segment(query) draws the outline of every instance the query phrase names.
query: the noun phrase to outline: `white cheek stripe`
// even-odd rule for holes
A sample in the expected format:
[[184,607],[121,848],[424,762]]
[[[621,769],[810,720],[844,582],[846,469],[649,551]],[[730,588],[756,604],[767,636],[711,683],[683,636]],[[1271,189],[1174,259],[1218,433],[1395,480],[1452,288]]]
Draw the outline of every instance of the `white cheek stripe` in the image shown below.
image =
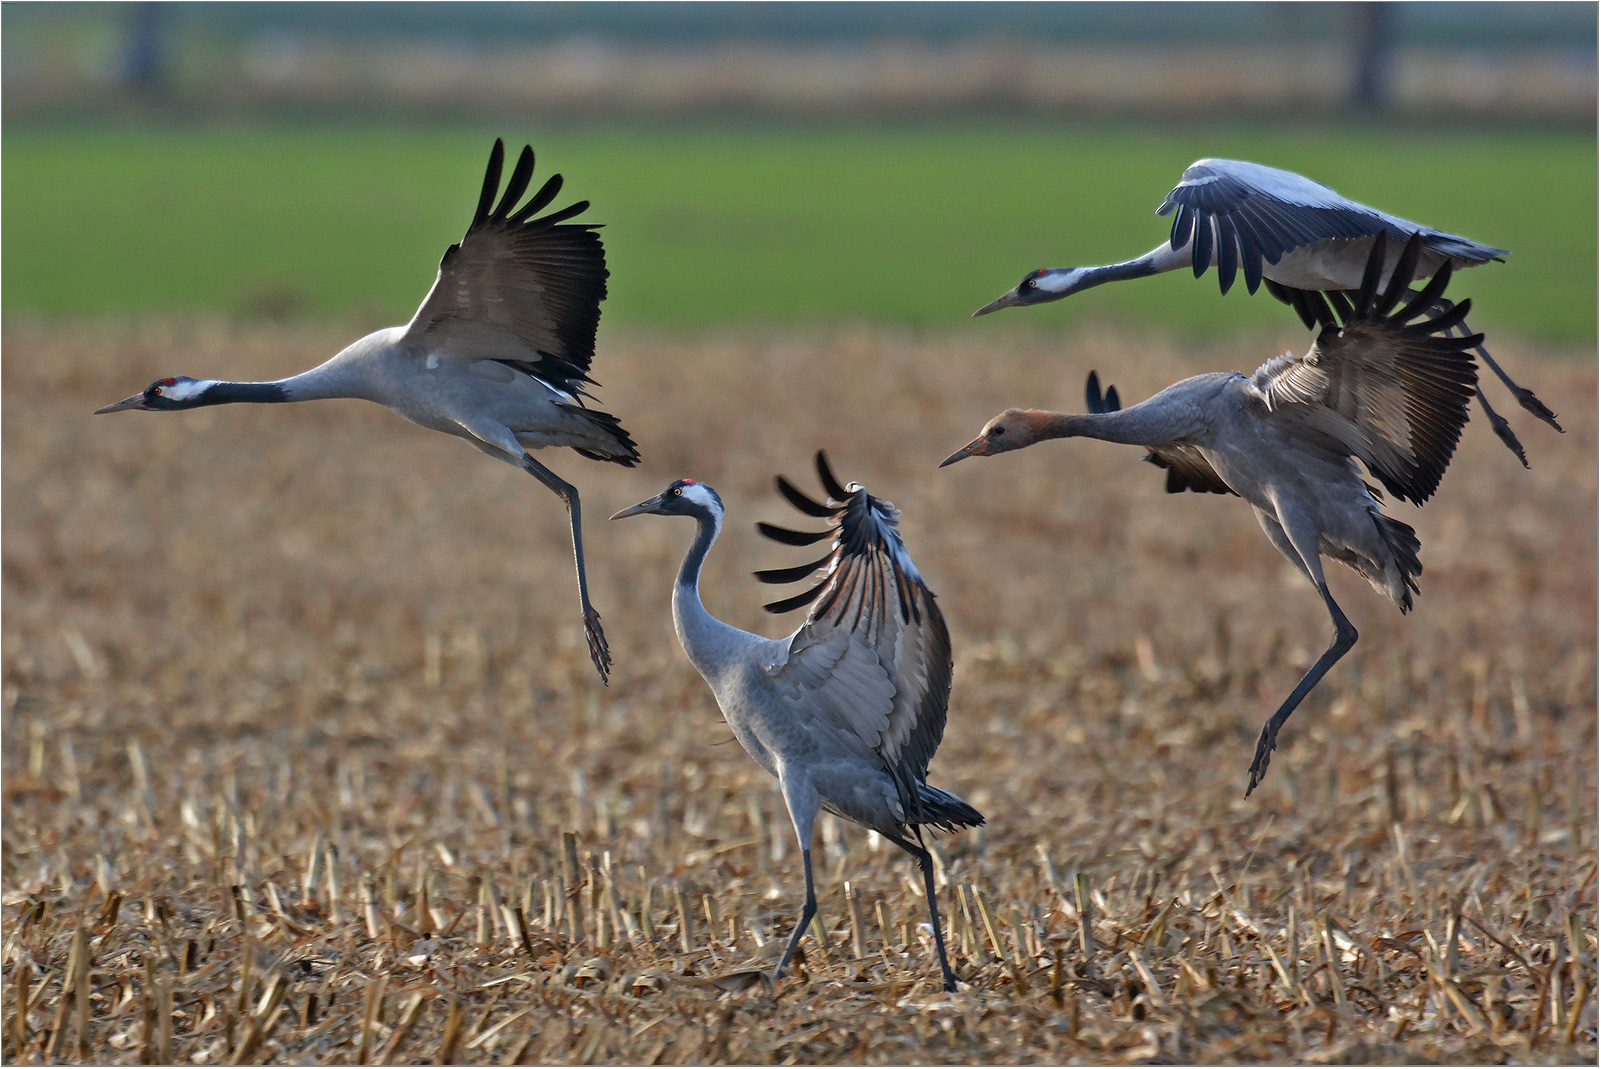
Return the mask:
[[704,485],[699,483],[695,483],[682,487],[682,493],[685,498],[708,509],[713,515],[716,530],[720,532],[724,517],[724,510],[720,503]]
[[1036,281],[1038,288],[1050,292],[1060,292],[1070,287],[1076,280],[1079,273],[1077,269],[1057,273],[1048,273],[1039,277]]
[[171,400],[186,400],[199,394],[218,384],[218,380],[197,380],[188,382],[177,382],[170,386],[161,386],[161,395]]

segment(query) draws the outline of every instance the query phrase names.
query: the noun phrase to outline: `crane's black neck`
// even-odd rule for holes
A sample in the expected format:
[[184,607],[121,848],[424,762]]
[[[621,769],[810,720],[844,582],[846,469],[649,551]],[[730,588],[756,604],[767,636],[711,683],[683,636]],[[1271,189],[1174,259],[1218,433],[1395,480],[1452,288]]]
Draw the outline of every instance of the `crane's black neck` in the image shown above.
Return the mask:
[[682,563],[677,576],[677,586],[684,592],[698,596],[698,582],[706,557],[720,530],[720,520],[709,511],[701,510],[694,513],[697,525],[697,534]]
[[1105,283],[1149,276],[1169,268],[1158,263],[1154,253],[1127,261],[1101,266],[1050,269],[1040,280],[1035,295],[1024,303],[1042,303],[1061,299]]
[[281,383],[267,382],[234,382],[222,381],[209,388],[194,399],[194,405],[212,405],[234,403],[283,403],[292,400],[287,389]]

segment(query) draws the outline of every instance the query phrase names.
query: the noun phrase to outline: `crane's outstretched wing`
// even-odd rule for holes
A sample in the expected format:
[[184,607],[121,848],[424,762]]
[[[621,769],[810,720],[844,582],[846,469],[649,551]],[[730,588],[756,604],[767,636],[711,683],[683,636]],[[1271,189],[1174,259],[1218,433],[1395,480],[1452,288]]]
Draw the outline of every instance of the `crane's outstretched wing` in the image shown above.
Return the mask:
[[807,699],[796,703],[824,722],[818,726],[847,741],[859,754],[874,754],[896,782],[908,823],[939,823],[920,810],[920,784],[943,735],[951,685],[952,657],[948,632],[938,605],[908,553],[896,527],[900,512],[856,483],[841,487],[820,450],[815,461],[828,503],[813,501],[780,475],[779,491],[804,514],[831,520],[829,529],[815,534],[758,524],[761,533],[786,544],[803,545],[833,536],[830,552],[824,558],[802,566],[755,573],[762,582],[787,583],[804,579],[817,569],[827,568],[821,582],[803,594],[766,605],[775,614],[810,604],[807,620],[791,639],[786,654],[767,669],[777,685]]
[[586,200],[535,218],[561,191],[562,177],[554,174],[523,206],[516,206],[527,190],[534,170],[534,150],[525,145],[503,193],[496,204],[504,158],[504,142],[495,140],[477,209],[464,238],[444,253],[435,283],[409,325],[402,342],[424,347],[447,359],[498,360],[574,394],[588,381],[602,301],[607,295],[605,255],[595,224],[564,223],[589,207]]
[[1460,264],[1479,263],[1506,255],[1505,251],[1402,219],[1349,200],[1328,187],[1295,173],[1244,161],[1207,158],[1192,164],[1155,212],[1164,216],[1176,211],[1169,245],[1177,251],[1193,238],[1192,265],[1197,279],[1210,266],[1215,248],[1220,289],[1227,294],[1239,269],[1244,273],[1248,292],[1255,293],[1263,278],[1263,261],[1276,265],[1287,251],[1327,240],[1367,238],[1382,233],[1402,242],[1415,233],[1425,234],[1430,248]]
[[[1166,490],[1170,493],[1189,491],[1207,493],[1234,494],[1197,447],[1181,444],[1173,444],[1150,448],[1142,459],[1167,471]],[[1086,409],[1093,414],[1119,411],[1120,400],[1115,386],[1109,386],[1102,394],[1097,371],[1091,370],[1086,379]]]
[[1309,351],[1299,358],[1287,354],[1268,361],[1255,372],[1248,389],[1267,406],[1329,435],[1364,463],[1393,495],[1420,505],[1435,492],[1458,443],[1476,385],[1476,367],[1471,351],[1483,336],[1441,337],[1464,319],[1471,302],[1465,299],[1447,312],[1430,317],[1427,311],[1444,292],[1453,270],[1447,262],[1420,292],[1397,311],[1421,251],[1423,236],[1414,234],[1406,244],[1385,293],[1378,293],[1386,242],[1382,234],[1374,243],[1361,287],[1341,325],[1326,325]]

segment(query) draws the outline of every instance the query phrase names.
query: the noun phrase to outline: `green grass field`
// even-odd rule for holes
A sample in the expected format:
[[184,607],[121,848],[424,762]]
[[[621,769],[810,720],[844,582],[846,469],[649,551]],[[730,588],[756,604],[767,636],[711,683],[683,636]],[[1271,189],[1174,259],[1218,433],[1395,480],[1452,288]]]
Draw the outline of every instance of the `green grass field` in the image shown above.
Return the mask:
[[[543,130],[501,129],[274,127],[217,130],[91,129],[12,130],[4,136],[4,311],[23,316],[175,311],[355,316],[377,324],[406,318],[429,286],[438,256],[469,220],[491,136],[536,143],[542,175],[560,169],[604,230],[613,276],[606,323],[678,326],[857,319],[925,326],[955,326],[1033,267],[1105,262],[1144,253],[1165,235],[1167,224],[1150,213],[1187,163],[1202,155],[1237,156],[1296,169],[1387,210],[1514,250],[1508,263],[1474,271],[1451,291],[1475,298],[1479,328],[1569,344],[1594,338],[1596,319],[1596,143],[1593,136],[1551,133],[1417,133],[1386,129],[948,127],[922,129],[719,127]],[[1049,328],[1091,320],[1153,323],[1189,334],[1216,335],[1286,314],[1274,302],[1237,291],[1219,301],[1215,283],[1177,273],[1135,285],[1111,286],[1046,309],[997,317],[971,329]]]

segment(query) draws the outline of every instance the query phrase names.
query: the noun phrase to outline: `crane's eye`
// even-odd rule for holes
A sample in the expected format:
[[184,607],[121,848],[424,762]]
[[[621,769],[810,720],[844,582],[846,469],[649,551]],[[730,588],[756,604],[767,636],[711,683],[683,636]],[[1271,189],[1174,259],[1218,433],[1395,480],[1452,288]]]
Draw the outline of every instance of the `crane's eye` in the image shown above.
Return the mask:
[[677,487],[672,489],[672,496],[682,496],[682,489]]
[[150,391],[152,394],[159,395],[162,393],[162,388],[159,385],[151,387]]
[[1037,284],[1035,278],[1026,278],[1022,285],[1024,289],[1035,289]]
[[1005,431],[1004,426],[996,426],[991,429],[991,434],[994,436],[999,436],[1004,435]]

